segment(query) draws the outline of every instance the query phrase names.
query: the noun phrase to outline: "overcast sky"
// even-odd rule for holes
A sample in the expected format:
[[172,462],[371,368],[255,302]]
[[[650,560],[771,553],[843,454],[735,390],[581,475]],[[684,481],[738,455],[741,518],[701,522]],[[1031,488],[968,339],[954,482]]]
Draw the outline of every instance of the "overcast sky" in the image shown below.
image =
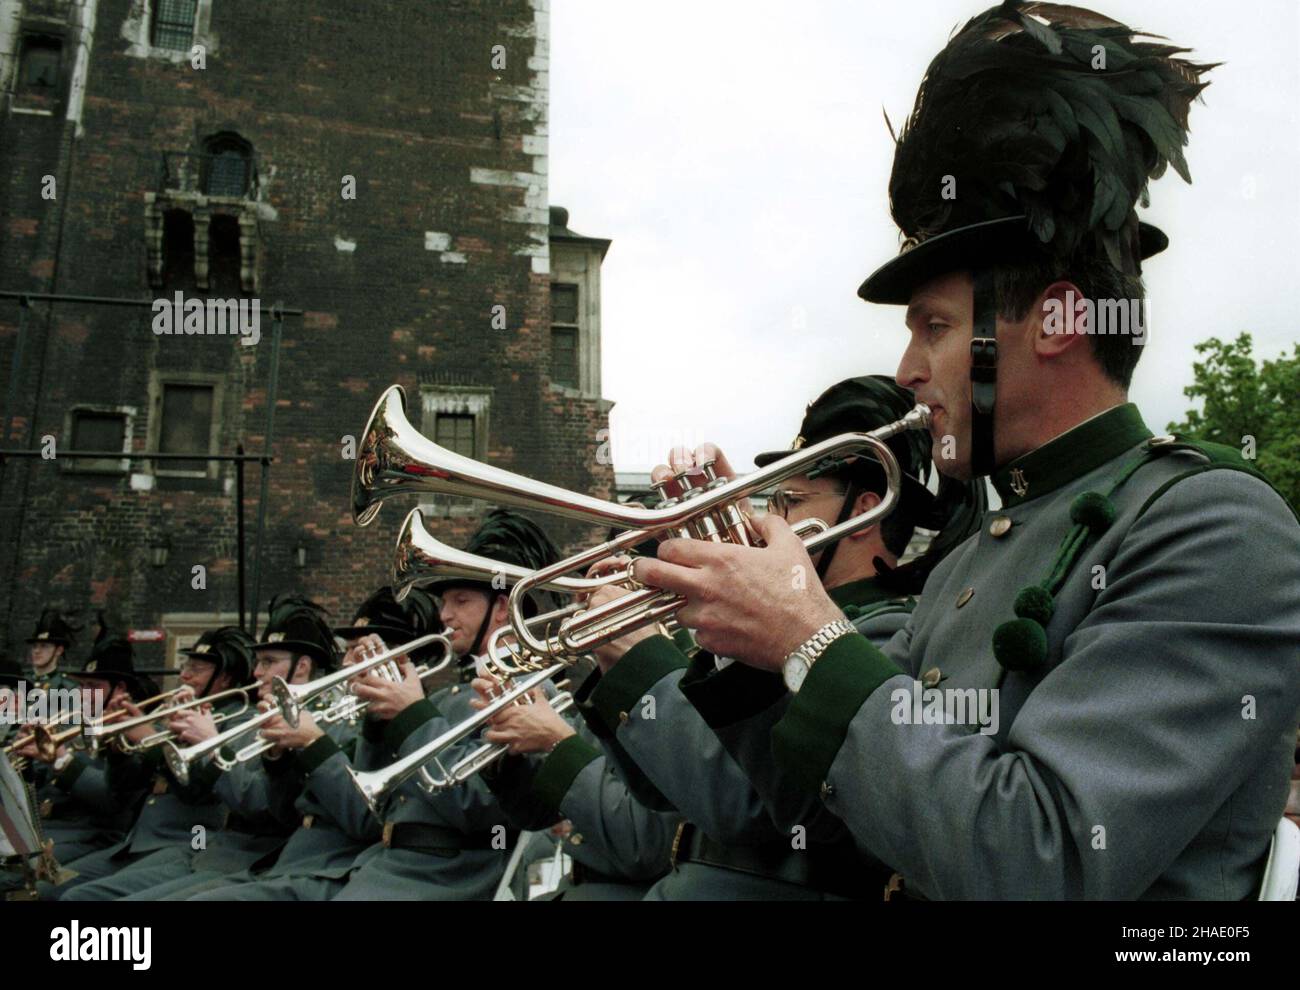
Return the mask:
[[[618,404],[610,415],[616,469],[647,470],[675,443],[719,442],[740,470],[751,469],[755,452],[789,445],[808,400],[849,374],[894,373],[905,342],[901,308],[865,304],[854,295],[863,276],[897,252],[898,234],[888,214],[886,193],[892,150],[881,107],[897,125],[910,110],[923,69],[957,26],[989,5],[978,0],[925,0],[911,5],[828,0],[783,3],[661,0],[652,5],[596,0],[551,0],[550,199],[570,209],[573,230],[614,240],[603,269],[603,394]],[[1172,248],[1146,265],[1152,329],[1130,393],[1157,432],[1184,413],[1196,341],[1250,330],[1259,356],[1275,357],[1300,337],[1290,297],[1297,283],[1300,156],[1300,4],[1295,0],[1099,0],[1085,5],[1194,49],[1194,59],[1225,62],[1191,115],[1190,188],[1171,171],[1152,186],[1152,206],[1142,214],[1170,234]]]

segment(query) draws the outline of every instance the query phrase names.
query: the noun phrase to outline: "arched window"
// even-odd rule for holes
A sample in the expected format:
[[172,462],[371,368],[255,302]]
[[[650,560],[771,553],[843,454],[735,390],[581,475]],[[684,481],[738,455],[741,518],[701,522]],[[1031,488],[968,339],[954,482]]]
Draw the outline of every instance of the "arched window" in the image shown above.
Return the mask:
[[206,194],[212,196],[243,197],[248,191],[252,172],[252,145],[234,133],[221,133],[210,138],[204,144],[205,164],[203,188]]

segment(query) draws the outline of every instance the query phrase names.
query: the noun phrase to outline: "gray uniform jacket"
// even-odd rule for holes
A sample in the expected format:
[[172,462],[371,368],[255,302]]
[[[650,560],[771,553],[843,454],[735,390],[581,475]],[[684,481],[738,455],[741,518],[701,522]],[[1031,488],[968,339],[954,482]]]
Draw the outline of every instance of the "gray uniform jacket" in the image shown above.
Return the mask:
[[[786,774],[846,823],[861,845],[902,872],[911,891],[938,898],[1246,898],[1256,894],[1271,836],[1286,800],[1300,695],[1300,526],[1284,500],[1220,448],[1210,457],[1168,441],[1152,444],[1135,406],[1115,407],[1001,469],[993,478],[1005,505],[933,571],[911,621],[881,652],[860,636],[843,636],[823,654],[769,737]],[[993,632],[1010,619],[1020,589],[1042,581],[1068,555],[1060,551],[1080,492],[1108,493],[1125,466],[1152,457],[1109,496],[1114,520],[1083,505],[1074,510],[1090,534],[1065,572],[1045,622],[1046,660],[1027,670],[1004,670],[992,652]],[[963,693],[915,701],[918,677]],[[985,732],[969,714],[970,701],[997,705]]]
[[[426,795],[413,778],[401,786],[384,808],[384,830],[406,823],[432,826],[458,833],[460,848],[410,849],[373,844],[356,859],[357,868],[338,899],[489,899],[503,874],[513,841],[504,812],[482,780],[475,777],[462,785],[433,796]],[[383,767],[408,754],[473,714],[468,702],[472,691],[457,684],[410,706],[389,722],[368,722],[357,744],[356,764],[363,769]],[[328,803],[314,780],[308,785],[330,808],[335,820],[358,836],[375,824],[366,825],[359,794],[353,799],[338,790]],[[444,755],[449,765],[478,743],[474,735]],[[330,757],[319,769],[343,759],[340,754]],[[336,783],[344,783],[334,770]]]

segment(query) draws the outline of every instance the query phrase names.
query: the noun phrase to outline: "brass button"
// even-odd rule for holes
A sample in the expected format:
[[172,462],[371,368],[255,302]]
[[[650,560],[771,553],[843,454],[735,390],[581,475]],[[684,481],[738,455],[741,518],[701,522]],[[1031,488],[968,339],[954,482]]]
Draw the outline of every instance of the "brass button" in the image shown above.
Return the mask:
[[618,713],[618,717],[620,724],[627,724],[629,720],[629,713],[625,711],[621,711]]
[[956,607],[960,608],[967,604],[973,596],[975,591],[974,587],[969,587],[961,592],[956,601]]
[[449,690],[452,695],[459,693],[460,689],[460,685],[455,685]]
[[820,787],[820,796],[823,801],[826,800],[834,794],[834,787],[827,781],[823,781]]
[[942,679],[940,668],[934,667],[924,673],[922,678],[922,682],[925,687],[930,688],[936,687]]
[[147,805],[152,805],[156,803],[156,798],[151,797],[147,801]]
[[575,832],[570,835],[569,840],[572,845],[581,845],[583,841],[583,836],[579,833]]
[[999,538],[1005,535],[1012,528],[1013,522],[1008,516],[1000,515],[993,519],[988,530],[994,538]]

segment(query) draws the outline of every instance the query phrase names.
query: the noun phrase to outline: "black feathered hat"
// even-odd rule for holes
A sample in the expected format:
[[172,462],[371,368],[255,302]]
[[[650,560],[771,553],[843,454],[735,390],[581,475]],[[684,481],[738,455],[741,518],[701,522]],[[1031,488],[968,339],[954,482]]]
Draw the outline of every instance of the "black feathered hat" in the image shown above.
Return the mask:
[[[537,570],[555,563],[560,559],[559,551],[541,528],[529,518],[510,510],[497,508],[491,511],[464,547],[465,551],[500,562],[512,564],[531,570]],[[490,581],[477,581],[465,578],[448,578],[421,585],[428,594],[437,595],[452,587],[469,587],[502,593],[515,583],[503,574],[495,585]]]
[[989,267],[1012,259],[1047,257],[1067,267],[1077,259],[1102,258],[1118,271],[1139,275],[1142,261],[1168,246],[1164,233],[1137,220],[1136,205],[1146,205],[1149,180],[1160,177],[1169,165],[1191,182],[1184,156],[1190,104],[1208,84],[1199,78],[1213,66],[1174,57],[1188,50],[1137,38],[1152,38],[1102,14],[1072,6],[1008,0],[968,21],[928,66],[911,114],[898,134],[889,189],[891,212],[905,240],[901,254],[869,275],[857,293],[867,301],[905,305],[921,283],[949,271],[970,270],[975,282],[974,339],[972,343],[972,464],[977,474],[992,471],[992,413],[996,375],[996,307]]
[[[396,600],[391,586],[383,586],[374,592],[355,612],[350,626],[334,627],[334,633],[346,640],[372,634],[379,635],[389,647],[396,646],[427,634],[441,631],[442,627],[437,608],[431,596],[421,588],[411,588],[401,601]],[[427,648],[412,655],[412,659],[419,661],[431,651]]]
[[224,626],[203,632],[192,646],[178,650],[181,655],[213,663],[215,667],[212,680],[223,672],[229,673],[233,686],[243,686],[251,680],[255,640],[237,626]]
[[299,595],[285,594],[274,597],[268,606],[268,621],[260,640],[254,646],[254,650],[269,649],[285,650],[300,655],[307,655],[313,659],[319,671],[332,669],[338,665],[339,658],[333,632],[326,621],[327,612],[323,607]]
[[62,617],[57,609],[51,608],[44,608],[32,635],[26,639],[27,644],[48,642],[68,648],[72,643],[77,629],[69,623]]

